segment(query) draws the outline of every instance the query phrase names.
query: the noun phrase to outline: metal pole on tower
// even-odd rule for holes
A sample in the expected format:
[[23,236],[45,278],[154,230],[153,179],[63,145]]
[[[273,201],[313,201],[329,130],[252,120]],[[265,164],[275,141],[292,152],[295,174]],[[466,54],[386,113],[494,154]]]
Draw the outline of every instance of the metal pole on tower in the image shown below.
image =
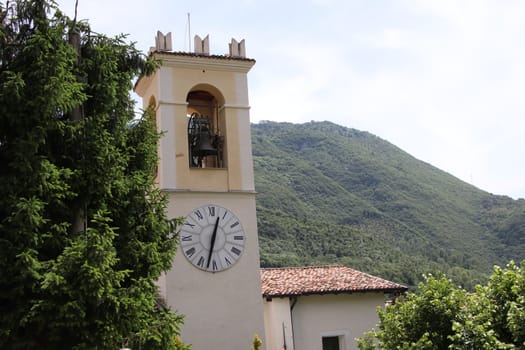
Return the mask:
[[187,15],[188,25],[188,38],[189,52],[193,51],[192,50],[191,45],[191,27],[190,14],[188,11]]

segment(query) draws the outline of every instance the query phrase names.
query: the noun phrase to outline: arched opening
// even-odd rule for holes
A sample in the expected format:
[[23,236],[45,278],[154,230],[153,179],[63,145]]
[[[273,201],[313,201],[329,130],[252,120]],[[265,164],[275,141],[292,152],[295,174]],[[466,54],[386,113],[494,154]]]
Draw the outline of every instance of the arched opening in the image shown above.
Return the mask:
[[225,156],[226,142],[224,108],[224,99],[219,90],[210,85],[205,84],[201,84],[194,87],[187,95],[188,138],[189,158],[189,165],[193,168],[225,168],[227,164],[227,160]]

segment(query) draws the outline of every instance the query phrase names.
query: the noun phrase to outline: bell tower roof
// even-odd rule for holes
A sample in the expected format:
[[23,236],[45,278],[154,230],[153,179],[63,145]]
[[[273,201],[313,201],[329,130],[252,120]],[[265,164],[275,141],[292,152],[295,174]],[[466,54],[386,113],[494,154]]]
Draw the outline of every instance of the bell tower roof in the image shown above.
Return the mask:
[[174,52],[172,49],[172,37],[171,32],[164,35],[162,32],[158,31],[155,40],[155,46],[150,48],[150,56],[154,55],[163,54],[174,56],[207,58],[219,60],[227,60],[246,61],[255,63],[255,60],[246,57],[246,48],[244,39],[239,42],[235,39],[233,37],[228,45],[229,51],[229,55],[210,55],[209,34],[203,40],[199,35],[195,35],[194,40],[194,52]]
[[179,51],[177,52],[171,52],[156,50],[152,50],[154,51],[150,51],[150,56],[159,54],[164,55],[174,56],[189,57],[193,57],[211,59],[223,60],[236,61],[244,61],[256,63],[255,59],[245,57],[226,55],[214,55],[199,53]]
[[183,68],[197,69],[200,67],[204,67],[211,69],[247,73],[252,67],[256,63],[255,59],[250,58],[226,55],[211,55],[199,53],[183,52],[152,51],[149,55],[162,60],[165,67],[175,66]]
[[[232,38],[228,45],[229,53],[222,55],[210,54],[209,35],[202,39],[197,35],[194,37],[194,52],[176,51],[172,51],[172,37],[171,33],[164,34],[158,30],[155,40],[155,46],[150,48],[148,57],[162,60],[162,66],[167,67],[198,70],[203,72],[207,69],[226,72],[248,73],[256,62],[255,59],[246,57],[246,48],[244,39],[239,42]],[[135,84],[134,89],[140,96],[144,95],[146,86],[150,84],[152,77],[144,76],[139,78]]]

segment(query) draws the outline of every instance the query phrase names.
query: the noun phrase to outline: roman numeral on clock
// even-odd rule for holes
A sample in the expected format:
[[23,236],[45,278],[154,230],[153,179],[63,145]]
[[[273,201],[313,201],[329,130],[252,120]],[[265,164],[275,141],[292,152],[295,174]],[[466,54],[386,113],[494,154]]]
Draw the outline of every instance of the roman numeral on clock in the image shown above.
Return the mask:
[[185,255],[188,257],[192,257],[195,254],[196,250],[194,247],[191,248],[185,251]]
[[199,220],[202,220],[204,217],[202,213],[198,210],[194,212],[196,216],[197,216]]
[[241,252],[241,250],[240,250],[236,247],[232,247],[231,250],[231,252],[237,255],[238,256],[240,256]]

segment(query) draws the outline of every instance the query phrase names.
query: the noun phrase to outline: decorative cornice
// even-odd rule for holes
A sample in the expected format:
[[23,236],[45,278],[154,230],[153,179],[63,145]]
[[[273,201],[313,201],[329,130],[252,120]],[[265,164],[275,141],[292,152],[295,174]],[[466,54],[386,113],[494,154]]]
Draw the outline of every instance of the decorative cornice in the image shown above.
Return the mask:
[[223,190],[225,191],[219,190],[198,190],[186,189],[166,188],[159,189],[163,192],[170,193],[191,193],[195,194],[220,193],[245,194],[250,195],[254,194],[258,193],[254,190]]
[[[172,101],[160,100],[158,105],[168,105],[187,106],[189,103],[186,101]],[[247,110],[251,109],[251,106],[245,105],[233,105],[225,104],[227,105],[220,106],[220,110],[225,109],[240,109]]]
[[164,52],[155,51],[151,55],[162,61],[162,66],[169,67],[175,67],[195,69],[207,69],[223,71],[232,71],[246,73],[252,68],[255,63],[254,59],[243,58],[230,56],[208,55],[180,52]]
[[187,106],[188,104],[188,102],[184,101],[170,101],[160,100],[159,103],[159,105],[172,105],[183,106]]

